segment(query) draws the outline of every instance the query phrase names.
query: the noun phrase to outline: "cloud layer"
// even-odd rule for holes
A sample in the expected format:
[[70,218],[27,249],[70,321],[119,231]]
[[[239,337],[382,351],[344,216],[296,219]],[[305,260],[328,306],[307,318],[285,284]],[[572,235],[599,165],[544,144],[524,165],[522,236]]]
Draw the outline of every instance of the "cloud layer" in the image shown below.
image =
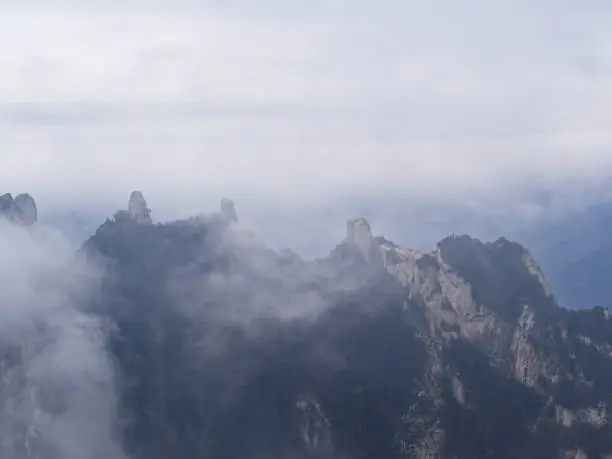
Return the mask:
[[0,15],[0,38],[5,45],[0,62],[0,140],[5,152],[0,163],[0,182],[13,189],[26,189],[61,203],[73,192],[84,199],[122,199],[133,188],[144,188],[150,200],[199,200],[203,196],[228,194],[239,197],[328,199],[332,196],[399,196],[446,197],[514,193],[533,187],[560,187],[566,182],[602,181],[612,170],[610,121],[612,117],[612,19],[610,6],[604,1],[490,2],[471,0],[459,6],[446,0],[428,3],[390,0],[378,4],[362,1],[309,2],[307,6],[289,6],[280,2],[199,2],[184,0],[168,5],[135,1],[94,3],[85,8],[67,0],[50,10],[41,2],[9,2]]

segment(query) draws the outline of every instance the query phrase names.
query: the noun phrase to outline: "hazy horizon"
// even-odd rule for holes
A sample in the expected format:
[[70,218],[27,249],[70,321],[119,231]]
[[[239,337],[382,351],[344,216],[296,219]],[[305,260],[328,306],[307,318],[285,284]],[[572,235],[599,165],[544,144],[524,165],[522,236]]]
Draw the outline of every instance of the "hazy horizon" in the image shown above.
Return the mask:
[[462,3],[461,8],[446,0],[423,3],[391,0],[375,5],[370,2],[317,1],[297,6],[275,2],[202,2],[179,0],[170,8],[161,2],[90,2],[87,7],[73,1],[43,2],[7,2],[0,8],[0,35],[8,45],[0,58],[0,138],[5,150],[0,166],[0,182],[6,191],[30,191],[42,205],[64,208],[77,207],[76,202],[98,202],[112,207],[133,189],[142,189],[150,201],[193,208],[203,196],[290,203],[323,203],[364,197],[435,200],[478,199],[512,201],[537,192],[559,192],[607,180],[612,170],[612,136],[608,128],[612,112],[612,34],[610,5],[601,1],[487,3],[475,0]]

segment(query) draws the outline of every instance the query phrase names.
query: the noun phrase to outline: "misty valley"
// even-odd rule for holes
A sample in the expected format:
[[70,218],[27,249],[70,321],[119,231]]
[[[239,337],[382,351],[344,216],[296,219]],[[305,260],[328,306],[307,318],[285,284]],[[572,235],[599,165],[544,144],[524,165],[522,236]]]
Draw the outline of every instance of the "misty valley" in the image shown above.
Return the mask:
[[366,218],[347,219],[346,235],[324,258],[304,259],[290,249],[274,251],[241,225],[234,201],[223,199],[219,211],[164,223],[154,222],[143,193],[134,191],[125,210],[116,211],[77,249],[55,231],[39,223],[37,206],[30,194],[0,196],[0,458],[5,459],[499,459],[612,459],[612,312],[597,304],[581,310],[561,307],[536,259],[523,245],[502,237],[489,243],[453,232],[429,252],[411,250],[375,234]]

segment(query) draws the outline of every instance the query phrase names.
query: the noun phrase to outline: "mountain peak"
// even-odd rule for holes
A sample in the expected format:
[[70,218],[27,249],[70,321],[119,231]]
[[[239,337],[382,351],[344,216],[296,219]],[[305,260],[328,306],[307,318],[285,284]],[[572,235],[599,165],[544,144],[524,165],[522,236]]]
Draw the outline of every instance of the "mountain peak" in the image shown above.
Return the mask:
[[13,222],[28,226],[34,224],[38,219],[38,213],[35,201],[29,193],[22,193],[13,198],[12,194],[6,193],[0,197],[0,216],[3,216]]
[[221,215],[224,220],[228,222],[238,222],[238,219],[234,201],[228,198],[223,198],[221,201]]
[[362,217],[352,218],[347,221],[347,229],[346,240],[347,244],[356,248],[365,256],[368,257],[371,252],[374,242],[370,225],[366,219]]
[[142,192],[135,189],[130,195],[128,203],[128,213],[136,222],[141,223],[151,223],[151,211],[148,207],[147,203]]
[[520,313],[521,304],[541,308],[557,307],[541,269],[526,248],[518,242],[514,242],[502,237],[492,242],[485,243],[469,236],[452,234],[438,243],[438,257],[448,268],[467,281],[471,286],[472,292],[480,304],[488,304],[493,311],[504,316],[515,316]]

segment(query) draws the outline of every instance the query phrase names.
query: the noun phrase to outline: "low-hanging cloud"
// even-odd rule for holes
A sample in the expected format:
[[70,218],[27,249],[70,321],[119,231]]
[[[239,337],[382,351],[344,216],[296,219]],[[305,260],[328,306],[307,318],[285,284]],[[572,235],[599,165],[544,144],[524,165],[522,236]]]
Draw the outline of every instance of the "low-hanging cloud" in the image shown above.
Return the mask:
[[[322,260],[302,260],[299,255],[287,249],[279,253],[267,247],[261,239],[237,225],[225,233],[219,245],[213,248],[206,246],[199,252],[194,252],[194,261],[184,266],[179,266],[172,274],[166,290],[173,300],[169,302],[193,319],[236,325],[246,329],[258,320],[301,321],[311,322],[328,309],[337,296],[356,291],[365,285],[366,280],[358,277],[343,276],[336,266]],[[203,275],[201,266],[215,266],[212,270]],[[203,305],[202,298],[210,302],[210,306]]]
[[37,457],[53,459],[124,459],[117,430],[115,379],[111,360],[105,349],[105,324],[83,310],[84,301],[95,292],[97,275],[93,268],[75,258],[73,247],[55,233],[41,227],[22,228],[0,220],[0,413],[0,456],[7,459],[31,459]]

